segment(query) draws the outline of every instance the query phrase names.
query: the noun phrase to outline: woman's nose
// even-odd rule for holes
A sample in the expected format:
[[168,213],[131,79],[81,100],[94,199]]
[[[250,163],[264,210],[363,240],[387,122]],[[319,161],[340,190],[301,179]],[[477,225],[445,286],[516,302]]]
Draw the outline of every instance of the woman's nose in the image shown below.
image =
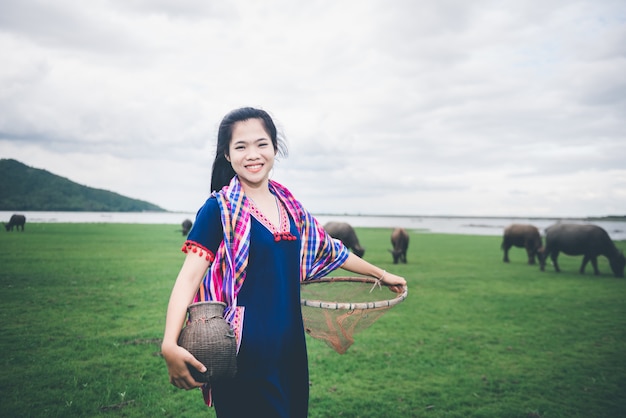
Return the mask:
[[249,148],[247,155],[246,154],[246,159],[251,160],[259,158],[259,153],[257,149],[251,148],[250,150]]

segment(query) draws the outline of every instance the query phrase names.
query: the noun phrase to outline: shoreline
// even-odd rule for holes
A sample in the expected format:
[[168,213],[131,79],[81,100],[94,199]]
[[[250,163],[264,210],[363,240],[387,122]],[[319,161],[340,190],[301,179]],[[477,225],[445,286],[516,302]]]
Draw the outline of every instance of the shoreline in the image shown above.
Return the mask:
[[[543,233],[548,226],[558,222],[581,223],[593,223],[605,229],[613,240],[626,240],[626,217],[583,218],[525,217],[438,216],[430,215],[419,216],[385,215],[363,215],[313,214],[322,226],[331,221],[346,222],[356,228],[385,228],[392,229],[398,227],[423,233],[436,233],[470,235],[502,235],[504,228],[513,223],[533,224]],[[183,221],[187,219],[194,221],[196,213],[176,212],[50,212],[24,211],[27,221],[26,230],[29,224],[40,223],[85,223],[148,224],[157,224],[170,225],[180,228]],[[12,212],[0,211],[0,221],[8,222]]]

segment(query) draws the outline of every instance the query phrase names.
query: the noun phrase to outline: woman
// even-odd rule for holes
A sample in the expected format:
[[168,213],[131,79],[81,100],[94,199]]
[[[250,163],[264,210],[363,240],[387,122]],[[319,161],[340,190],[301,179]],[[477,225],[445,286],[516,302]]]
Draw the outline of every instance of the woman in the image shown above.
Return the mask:
[[207,404],[213,403],[219,417],[306,417],[308,408],[308,363],[300,303],[300,280],[319,278],[340,267],[352,272],[375,277],[395,291],[401,292],[406,283],[404,278],[386,272],[349,252],[340,241],[332,239],[285,187],[269,179],[275,156],[284,153],[274,122],[264,110],[243,107],[227,114],[219,126],[217,150],[212,172],[212,195],[199,211],[183,249],[187,254],[173,288],[168,306],[162,349],[172,384],[180,388],[189,389],[204,386],[191,377],[187,364],[203,372],[207,369],[185,349],[176,344],[185,319],[187,306],[194,301],[217,300],[226,302],[225,318],[233,325],[238,340],[237,373],[236,378],[203,390]]

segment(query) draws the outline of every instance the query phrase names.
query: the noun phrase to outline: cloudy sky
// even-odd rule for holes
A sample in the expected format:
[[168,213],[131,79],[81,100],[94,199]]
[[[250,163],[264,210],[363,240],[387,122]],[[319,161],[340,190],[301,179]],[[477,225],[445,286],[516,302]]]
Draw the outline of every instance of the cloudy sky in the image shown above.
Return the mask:
[[194,212],[208,196],[217,125],[225,113],[239,106],[262,107],[273,116],[288,140],[289,156],[276,164],[273,178],[286,184],[313,213],[568,217],[626,214],[626,3],[622,0],[425,0],[208,1],[204,0],[0,0],[0,158],[12,158],[81,183],[154,203],[168,210]]

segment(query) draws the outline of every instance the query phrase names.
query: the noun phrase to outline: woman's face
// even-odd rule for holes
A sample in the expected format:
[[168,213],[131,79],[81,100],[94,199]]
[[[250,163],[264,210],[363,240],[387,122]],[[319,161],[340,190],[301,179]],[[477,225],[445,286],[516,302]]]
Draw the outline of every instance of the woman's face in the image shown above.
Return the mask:
[[225,157],[230,162],[240,181],[244,187],[260,187],[267,183],[269,175],[274,163],[274,159],[276,152],[269,134],[265,130],[263,122],[259,119],[254,118],[234,123],[232,135],[229,147],[229,155]]

